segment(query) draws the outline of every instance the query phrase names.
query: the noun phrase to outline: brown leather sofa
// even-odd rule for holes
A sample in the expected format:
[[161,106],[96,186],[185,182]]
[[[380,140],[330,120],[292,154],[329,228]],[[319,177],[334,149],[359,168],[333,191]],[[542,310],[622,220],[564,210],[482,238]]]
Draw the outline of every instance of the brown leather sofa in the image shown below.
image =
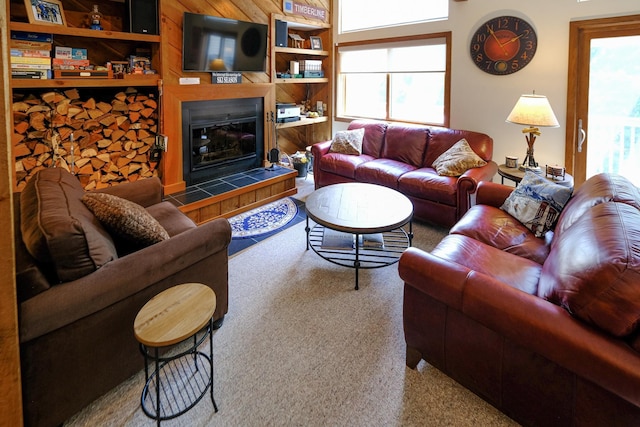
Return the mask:
[[483,182],[478,187],[477,204],[470,209],[430,254],[412,247],[399,260],[399,273],[405,282],[404,307],[404,327],[407,350],[407,365],[412,368],[422,359],[436,367],[523,425],[536,426],[629,426],[640,424],[640,210],[640,191],[624,178],[602,174],[589,179],[573,195],[560,215],[551,236],[537,238],[516,220],[499,208],[514,188]]
[[[350,123],[348,130],[364,128],[365,132],[362,144],[362,155],[352,155],[330,152],[332,140],[314,144],[311,149],[313,157],[313,170],[316,189],[336,183],[355,182],[364,182],[382,185],[398,190],[409,198],[414,206],[414,218],[440,225],[450,227],[468,210],[470,194],[474,193],[478,182],[492,179],[497,171],[497,164],[492,161],[493,141],[488,135],[476,132],[431,126],[421,126],[366,120],[356,120]],[[440,176],[432,166],[435,159],[463,138],[465,138],[475,153],[488,163],[484,166],[470,169],[458,177]]]
[[[26,426],[57,426],[97,398],[143,368],[144,361],[133,333],[134,318],[141,307],[156,294],[174,285],[189,282],[199,282],[210,286],[216,292],[217,304],[214,318],[218,327],[228,309],[228,260],[227,249],[232,234],[227,219],[216,220],[197,226],[169,202],[162,202],[162,186],[158,178],[144,179],[107,188],[103,191],[140,204],[159,222],[169,235],[168,239],[143,248],[112,237],[80,200],[85,193],[76,177],[59,168],[41,170],[31,179],[21,194],[15,194],[16,218],[16,264],[24,418]],[[43,235],[46,241],[46,255],[34,250],[37,239]]]

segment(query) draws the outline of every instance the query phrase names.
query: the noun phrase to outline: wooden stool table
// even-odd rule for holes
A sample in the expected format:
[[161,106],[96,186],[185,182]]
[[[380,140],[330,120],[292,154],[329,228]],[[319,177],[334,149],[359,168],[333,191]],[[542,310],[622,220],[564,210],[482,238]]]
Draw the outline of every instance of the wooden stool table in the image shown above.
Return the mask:
[[[134,323],[134,332],[145,360],[145,384],[141,398],[141,406],[146,415],[156,420],[159,426],[161,421],[174,418],[185,413],[197,404],[209,389],[215,413],[218,409],[213,394],[213,352],[212,339],[213,323],[212,318],[216,305],[216,296],[212,289],[200,283],[188,283],[175,286],[160,293],[145,304],[136,316]],[[168,348],[192,338],[194,342],[185,351],[172,351]],[[197,348],[209,337],[209,355],[204,353]],[[154,364],[153,373],[149,373],[149,362]],[[155,384],[155,394],[149,392]],[[161,403],[161,395],[166,401]],[[203,335],[198,338],[200,331]],[[163,354],[159,355],[162,347]]]

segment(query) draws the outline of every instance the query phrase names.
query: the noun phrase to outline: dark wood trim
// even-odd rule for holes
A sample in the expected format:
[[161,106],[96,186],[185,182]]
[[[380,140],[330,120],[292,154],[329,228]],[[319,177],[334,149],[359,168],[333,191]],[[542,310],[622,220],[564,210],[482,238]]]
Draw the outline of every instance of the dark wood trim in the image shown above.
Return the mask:
[[[0,251],[3,255],[0,259],[0,388],[4,392],[0,403],[0,417],[6,425],[19,426],[23,425],[22,407],[17,304],[15,273],[15,258],[14,245],[12,184],[13,163],[10,144],[7,142],[12,140],[11,120],[5,120],[2,132],[4,142],[0,150],[0,219],[0,229],[10,231],[0,234]],[[7,118],[13,116],[10,104],[11,94],[10,82],[8,65],[10,61],[8,57],[8,28],[6,20],[0,29],[0,73],[2,77],[0,87],[0,96],[2,100],[0,107],[0,116]],[[5,0],[0,0],[0,10],[5,10],[5,20],[9,15],[9,3]]]
[[583,128],[588,129],[588,95],[590,44],[592,38],[621,36],[638,34],[640,30],[640,15],[630,15],[617,17],[576,21],[570,23],[570,29],[568,55],[568,71],[567,110],[565,144],[565,163],[567,172],[574,176],[576,187],[586,180],[586,150],[588,146],[588,138],[583,147],[583,151],[579,153],[577,149],[578,133],[578,120],[582,118]]

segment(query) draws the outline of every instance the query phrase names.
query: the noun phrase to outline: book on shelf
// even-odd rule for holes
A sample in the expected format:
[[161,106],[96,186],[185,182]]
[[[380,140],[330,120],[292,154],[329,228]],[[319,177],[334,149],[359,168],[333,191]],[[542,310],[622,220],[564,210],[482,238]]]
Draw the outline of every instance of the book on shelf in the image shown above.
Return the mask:
[[324,227],[321,247],[324,249],[333,249],[338,250],[349,249],[353,249],[355,244],[355,235],[349,233],[338,231]]
[[35,64],[51,64],[51,58],[49,57],[34,57],[14,56],[12,55],[10,58],[12,63]]
[[14,79],[47,79],[51,78],[51,70],[41,70],[19,69],[11,69],[11,77]]
[[20,69],[41,70],[48,70],[52,69],[51,64],[37,64],[17,63],[13,63],[12,61],[11,65],[11,69]]
[[76,59],[56,58],[52,58],[52,62],[54,69],[58,68],[59,69],[79,69],[89,67],[90,61],[86,59]]
[[53,43],[53,34],[45,33],[38,33],[19,31],[11,31],[11,39],[21,40],[42,42],[49,43]]
[[15,48],[11,47],[11,57],[27,57],[46,58],[50,58],[51,54],[51,50],[40,50],[28,48]]
[[11,39],[10,44],[11,49],[25,49],[46,50],[51,51],[53,48],[53,44],[49,42],[45,42],[26,40]]

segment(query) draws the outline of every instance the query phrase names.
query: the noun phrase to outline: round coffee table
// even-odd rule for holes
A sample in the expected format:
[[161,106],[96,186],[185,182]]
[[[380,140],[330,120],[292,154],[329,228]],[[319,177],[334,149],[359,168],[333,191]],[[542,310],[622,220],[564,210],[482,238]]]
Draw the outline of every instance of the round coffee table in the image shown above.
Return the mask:
[[[209,390],[215,412],[219,411],[213,396],[213,358],[212,339],[213,323],[212,318],[216,305],[216,297],[214,291],[206,285],[198,283],[188,283],[172,287],[160,293],[147,302],[138,313],[134,322],[134,334],[139,343],[145,362],[145,384],[141,397],[141,406],[146,415],[156,420],[159,427],[161,420],[171,419],[183,414],[196,405]],[[161,355],[159,350],[178,344],[192,338],[192,344],[185,350],[180,352],[168,351]],[[209,352],[208,356],[197,348],[209,337]],[[149,373],[149,362],[153,363],[153,373]],[[203,332],[199,338],[198,333]]]
[[[305,202],[307,217],[306,221],[307,251],[310,247],[321,257],[333,263],[355,269],[355,290],[359,289],[358,277],[360,268],[378,268],[396,263],[406,248],[410,246],[413,237],[412,228],[413,205],[407,197],[395,190],[379,185],[363,183],[346,183],[327,186],[319,189],[310,194]],[[313,227],[309,227],[309,218],[317,224]],[[409,223],[409,233],[402,228]]]

